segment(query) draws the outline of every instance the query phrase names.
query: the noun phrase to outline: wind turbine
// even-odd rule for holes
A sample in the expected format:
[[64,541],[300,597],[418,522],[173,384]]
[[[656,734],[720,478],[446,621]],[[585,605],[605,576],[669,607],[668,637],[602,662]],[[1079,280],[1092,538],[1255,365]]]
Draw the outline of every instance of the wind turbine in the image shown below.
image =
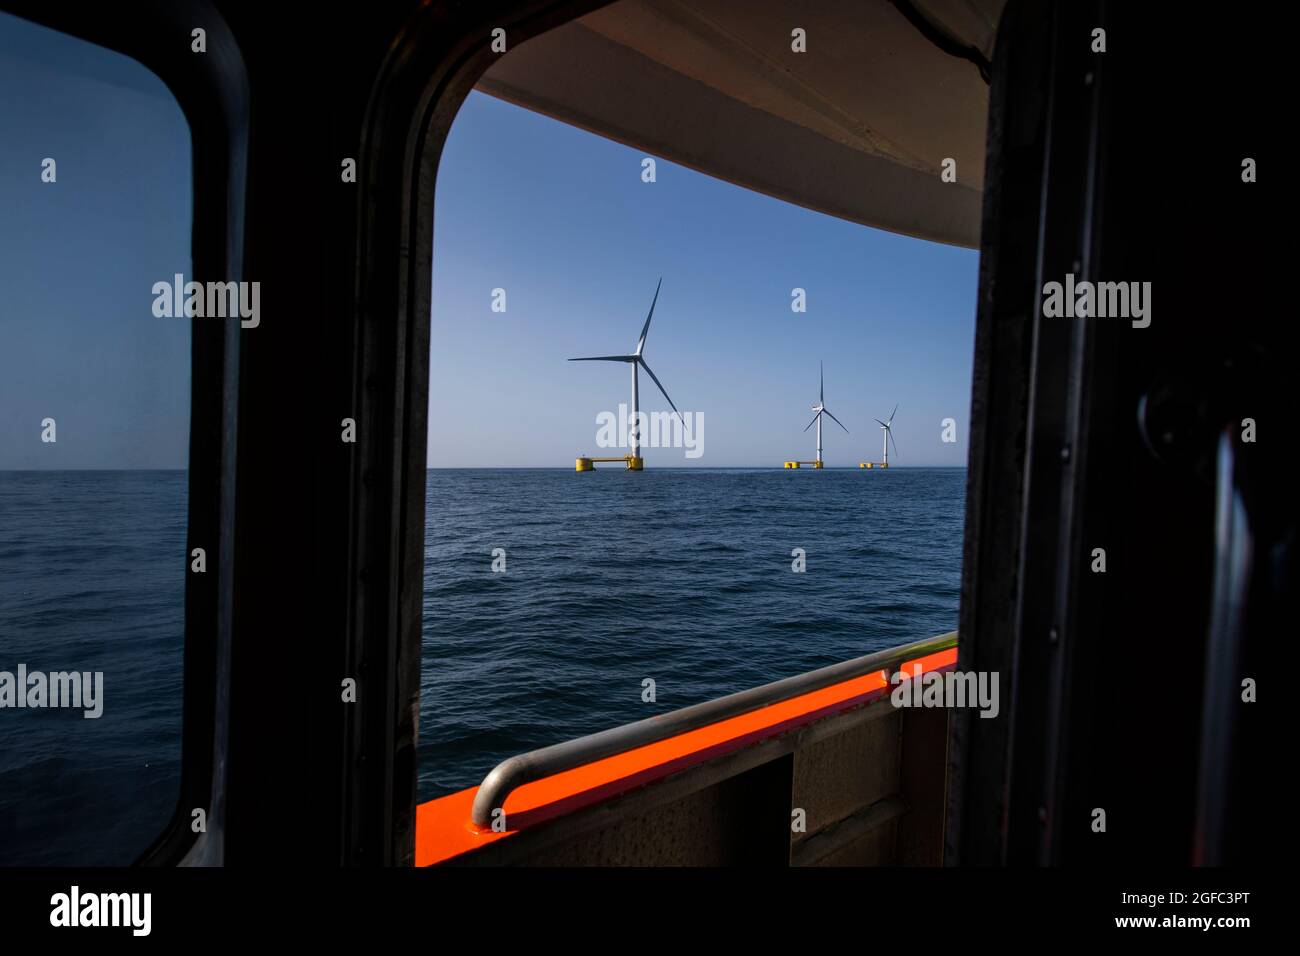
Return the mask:
[[815,467],[822,468],[822,416],[827,415],[844,429],[847,435],[848,429],[825,407],[824,398],[824,365],[819,362],[819,403],[811,408],[815,413],[813,420],[804,428],[805,433],[815,423],[817,427],[817,451],[815,463]]
[[[888,468],[888,452],[890,443],[893,442],[891,425],[897,411],[898,406],[897,403],[889,418],[888,422],[884,422],[878,419],[875,419],[882,428],[884,448],[883,447],[882,467]],[[896,442],[894,445],[895,451],[897,454]]]
[[607,361],[629,363],[632,367],[631,439],[631,454],[627,460],[629,470],[641,470],[638,404],[639,394],[638,368],[644,368],[666,399],[685,427],[685,423],[679,411],[660,382],[644,359],[643,352],[648,332],[662,282],[661,276],[648,314],[633,354],[623,355],[572,358],[568,361]]

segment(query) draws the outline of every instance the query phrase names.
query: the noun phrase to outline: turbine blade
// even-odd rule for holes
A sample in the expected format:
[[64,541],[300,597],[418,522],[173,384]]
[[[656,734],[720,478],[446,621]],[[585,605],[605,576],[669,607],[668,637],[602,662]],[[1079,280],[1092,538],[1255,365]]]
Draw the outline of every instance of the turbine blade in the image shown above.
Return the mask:
[[898,408],[898,404],[896,404],[893,411],[892,411],[889,419],[887,424],[892,424]]
[[894,449],[896,456],[898,455],[898,450],[893,438],[892,433],[892,429],[887,429],[886,431],[890,442]]
[[658,379],[648,365],[643,359],[639,359],[639,364],[642,366],[652,379],[681,421],[685,428],[684,419],[679,411]]
[[642,352],[655,307],[662,282],[662,276],[657,286],[655,294],[648,314],[635,350],[635,354],[639,356]]
[[819,361],[819,404],[824,404],[824,363]]
[[818,411],[808,425],[805,427],[804,432],[807,432],[817,420],[822,413],[821,411]]
[[829,416],[848,434],[848,429],[828,410],[824,412]]
[[569,361],[608,361],[629,362],[636,361],[637,356],[599,356],[593,357],[570,358]]
[[888,427],[885,422],[882,421],[878,419],[874,419],[880,425],[883,427]]

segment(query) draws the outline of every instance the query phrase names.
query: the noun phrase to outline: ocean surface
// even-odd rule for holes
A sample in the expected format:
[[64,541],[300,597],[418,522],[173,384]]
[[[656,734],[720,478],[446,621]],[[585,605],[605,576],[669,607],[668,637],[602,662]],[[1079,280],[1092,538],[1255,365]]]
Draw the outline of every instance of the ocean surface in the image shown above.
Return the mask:
[[21,662],[31,671],[104,672],[103,711],[98,719],[85,719],[79,709],[0,709],[0,865],[128,865],[171,818],[179,787],[187,486],[184,471],[0,471],[0,670],[14,673]]
[[[965,476],[964,469],[726,470],[651,469],[635,474],[608,467],[586,475],[567,470],[432,470],[428,473],[418,795],[422,801],[474,785],[507,756],[956,628]],[[123,864],[131,861],[171,816],[179,780],[186,492],[184,472],[0,472],[0,669],[105,671],[104,714],[85,720],[80,711],[0,710],[0,865]],[[803,549],[806,571],[793,572],[794,549]],[[654,681],[655,701],[642,701],[646,678]]]
[[[517,753],[665,712],[888,647],[956,629],[966,469],[722,470],[652,469],[637,474],[608,466],[586,475],[567,470],[430,470],[428,479],[418,797],[424,800],[476,785],[497,762]],[[494,548],[505,552],[505,572],[492,571]],[[642,702],[644,679],[654,680],[655,702]],[[794,549],[805,551],[806,571],[793,572]]]

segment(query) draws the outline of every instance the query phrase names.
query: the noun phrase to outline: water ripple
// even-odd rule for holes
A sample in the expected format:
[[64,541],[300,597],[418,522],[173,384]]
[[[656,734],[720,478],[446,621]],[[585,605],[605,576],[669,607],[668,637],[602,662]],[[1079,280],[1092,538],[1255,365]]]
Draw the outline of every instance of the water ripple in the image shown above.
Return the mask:
[[[612,469],[581,475],[559,470],[431,471],[428,476],[419,795],[424,800],[473,785],[501,758],[956,628],[965,474],[961,469],[896,469],[887,473],[665,470],[630,474]],[[491,569],[493,548],[505,548],[507,571],[499,575]],[[790,570],[793,548],[806,550],[806,573]],[[655,680],[656,702],[642,702],[644,678]]]

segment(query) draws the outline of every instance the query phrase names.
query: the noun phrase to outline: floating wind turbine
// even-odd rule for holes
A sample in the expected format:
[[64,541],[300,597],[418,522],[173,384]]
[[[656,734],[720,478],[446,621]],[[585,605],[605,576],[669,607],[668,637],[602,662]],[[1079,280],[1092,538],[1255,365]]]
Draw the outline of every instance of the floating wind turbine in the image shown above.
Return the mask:
[[848,433],[847,429],[826,407],[824,401],[824,365],[819,369],[819,403],[811,408],[815,413],[813,420],[804,428],[805,433],[815,423],[817,427],[817,451],[815,463],[817,467],[821,467],[822,457],[822,415],[828,416],[838,424]]
[[[660,278],[649,312],[633,354],[574,358],[569,361],[604,361],[628,363],[632,366],[631,443],[631,453],[628,460],[630,469],[639,470],[640,466],[639,448],[640,444],[638,407],[638,369],[643,367],[680,419],[682,416],[657,377],[645,361],[643,352],[648,332],[662,282]],[[685,423],[682,418],[683,428]]]
[[[893,443],[892,432],[891,426],[897,411],[898,406],[897,403],[887,422],[875,419],[882,428],[884,445],[883,450],[882,467],[888,467],[888,453],[890,444]],[[897,455],[896,442],[894,448]]]

